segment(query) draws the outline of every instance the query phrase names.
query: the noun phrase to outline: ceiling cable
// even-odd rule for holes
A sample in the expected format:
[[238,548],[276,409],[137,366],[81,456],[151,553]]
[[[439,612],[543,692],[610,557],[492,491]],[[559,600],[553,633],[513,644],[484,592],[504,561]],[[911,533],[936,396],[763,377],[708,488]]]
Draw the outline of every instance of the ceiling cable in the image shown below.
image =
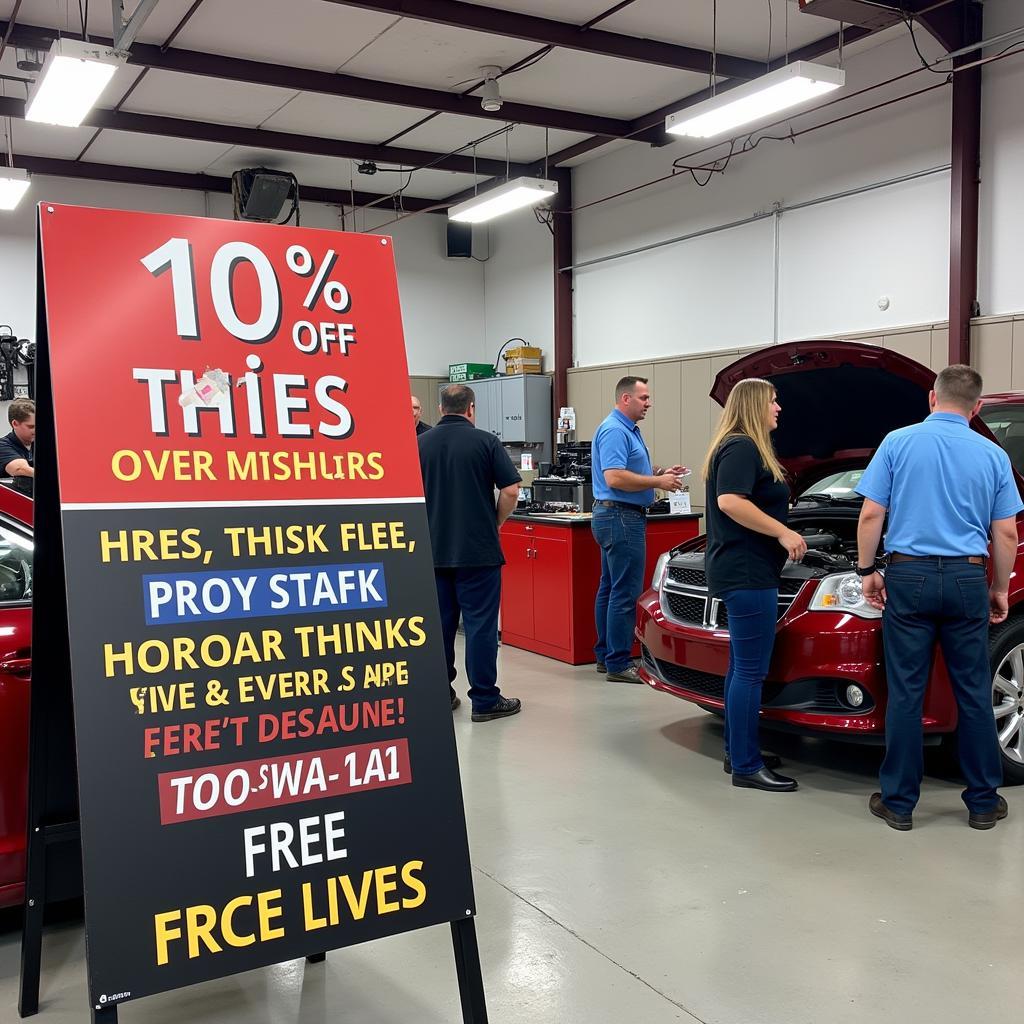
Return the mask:
[[717,64],[717,0],[712,0],[712,43],[711,66],[709,87],[713,98],[716,92]]
[[785,62],[787,66],[789,63],[790,52],[789,45],[788,20],[789,0],[784,0],[784,9],[785,17],[784,21],[785,41]]

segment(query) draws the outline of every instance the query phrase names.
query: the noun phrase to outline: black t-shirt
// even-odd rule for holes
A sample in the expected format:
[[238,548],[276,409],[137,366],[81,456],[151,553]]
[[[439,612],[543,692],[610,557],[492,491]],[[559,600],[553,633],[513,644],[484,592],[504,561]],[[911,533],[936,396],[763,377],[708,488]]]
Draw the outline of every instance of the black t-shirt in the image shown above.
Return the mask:
[[419,436],[419,453],[435,567],[440,568],[489,567],[505,564],[497,530],[495,490],[520,482],[521,478],[507,453],[495,435],[477,428],[463,415],[447,415],[432,428]]
[[787,553],[776,539],[742,526],[719,509],[717,503],[718,495],[735,494],[746,497],[763,512],[782,523],[788,523],[789,487],[783,482],[776,482],[764,465],[755,443],[748,436],[736,436],[727,439],[721,444],[713,459],[707,485],[706,505],[707,535],[706,569],[710,593],[716,597],[727,591],[742,589],[772,589],[777,587]]
[[[34,465],[33,449],[26,447],[12,430],[9,434],[0,439],[0,475],[7,476],[7,466],[14,461],[21,459],[26,459],[30,466]],[[11,487],[15,490],[32,497],[33,493],[33,477],[17,476],[12,478]]]

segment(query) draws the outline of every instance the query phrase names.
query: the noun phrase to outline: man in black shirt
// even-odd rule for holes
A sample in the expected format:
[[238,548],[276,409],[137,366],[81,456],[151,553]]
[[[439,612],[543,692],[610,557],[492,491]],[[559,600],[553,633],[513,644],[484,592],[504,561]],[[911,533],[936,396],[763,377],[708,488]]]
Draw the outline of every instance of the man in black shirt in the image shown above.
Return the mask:
[[34,473],[35,406],[33,401],[26,399],[17,399],[10,403],[8,416],[13,430],[0,440],[0,471],[2,475],[12,477],[12,488],[32,498],[33,493]]
[[422,407],[419,399],[414,394],[411,398],[413,418],[415,425],[415,429],[417,436],[422,434],[431,429],[429,425],[421,422]]
[[[442,393],[440,422],[419,437],[419,450],[449,682],[455,680],[455,637],[461,612],[466,638],[466,667],[475,723],[517,714],[521,709],[520,700],[501,696],[497,683],[497,636],[503,557],[497,530],[516,506],[521,478],[495,435],[475,428],[475,394],[469,386],[451,383]],[[451,687],[452,710],[461,703]]]

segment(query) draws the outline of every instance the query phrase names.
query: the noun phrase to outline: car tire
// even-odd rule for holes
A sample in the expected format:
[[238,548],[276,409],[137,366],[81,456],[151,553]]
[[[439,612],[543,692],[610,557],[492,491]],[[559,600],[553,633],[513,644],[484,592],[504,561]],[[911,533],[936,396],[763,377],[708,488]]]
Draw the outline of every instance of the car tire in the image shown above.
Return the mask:
[[990,630],[990,661],[992,676],[992,701],[999,738],[1005,785],[1024,785],[1024,617],[1012,619]]

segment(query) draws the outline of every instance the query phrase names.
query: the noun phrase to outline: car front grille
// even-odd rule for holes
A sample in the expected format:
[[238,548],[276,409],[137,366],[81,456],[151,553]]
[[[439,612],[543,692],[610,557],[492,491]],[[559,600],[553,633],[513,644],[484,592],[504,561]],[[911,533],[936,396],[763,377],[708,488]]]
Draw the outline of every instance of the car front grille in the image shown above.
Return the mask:
[[[670,565],[660,593],[663,612],[670,621],[685,625],[693,625],[706,629],[722,631],[728,629],[728,614],[724,601],[709,597],[705,570],[692,566]],[[780,580],[777,618],[781,619],[807,581],[799,578],[784,578]]]

